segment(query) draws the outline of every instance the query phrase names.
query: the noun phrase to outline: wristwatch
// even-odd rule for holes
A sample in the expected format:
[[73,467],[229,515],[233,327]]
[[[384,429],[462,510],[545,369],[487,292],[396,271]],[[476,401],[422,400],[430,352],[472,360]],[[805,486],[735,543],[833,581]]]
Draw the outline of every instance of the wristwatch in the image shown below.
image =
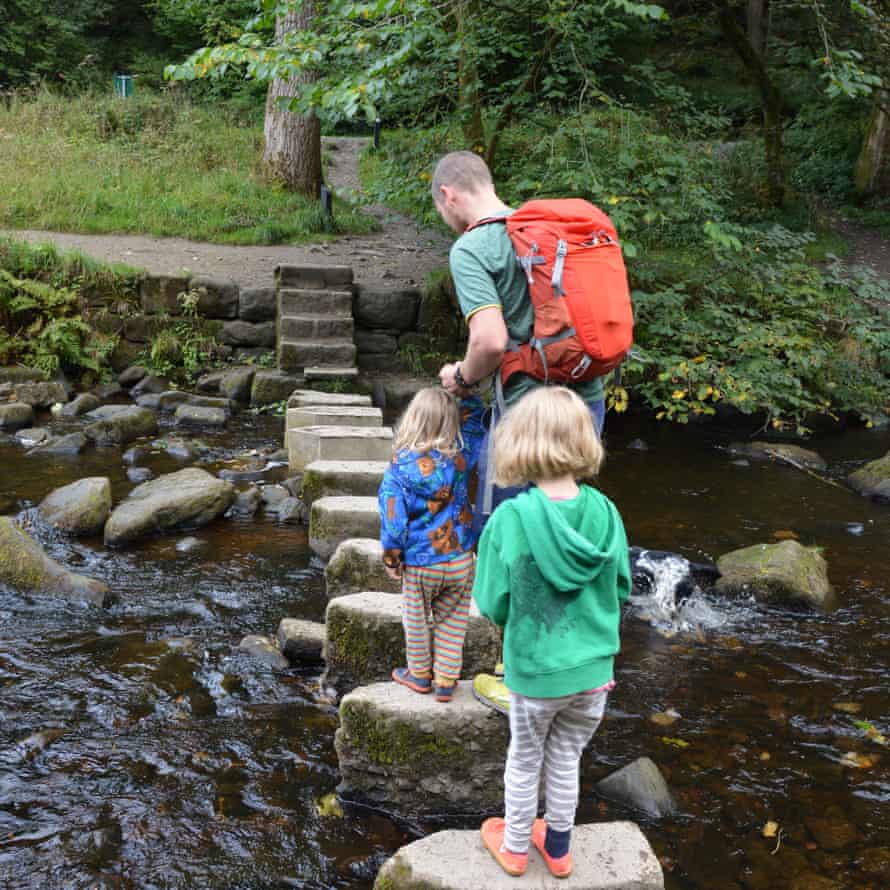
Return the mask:
[[460,369],[460,364],[455,364],[454,379],[456,384],[463,389],[468,390],[472,390],[476,388],[477,384],[473,383],[474,384],[469,383],[463,376]]

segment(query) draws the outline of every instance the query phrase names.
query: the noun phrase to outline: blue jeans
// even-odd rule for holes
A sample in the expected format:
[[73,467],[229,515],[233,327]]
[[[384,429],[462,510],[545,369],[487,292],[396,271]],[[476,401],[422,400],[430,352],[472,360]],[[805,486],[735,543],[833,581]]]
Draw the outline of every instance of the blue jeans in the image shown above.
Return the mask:
[[[478,473],[478,484],[473,519],[473,529],[476,539],[480,535],[490,515],[499,504],[527,490],[529,486],[525,486],[504,488],[494,485],[492,492],[491,512],[486,513],[483,507],[485,488],[489,474],[488,455],[491,434],[498,418],[495,410],[491,425],[483,437],[477,469]],[[605,401],[601,399],[588,404],[598,436],[602,434],[605,418]]]

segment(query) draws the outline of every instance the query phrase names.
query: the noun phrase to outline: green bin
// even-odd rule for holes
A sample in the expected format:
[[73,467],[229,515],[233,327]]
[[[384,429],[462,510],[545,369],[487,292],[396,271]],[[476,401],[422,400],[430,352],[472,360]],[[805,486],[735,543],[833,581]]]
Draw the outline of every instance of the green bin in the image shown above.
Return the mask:
[[113,78],[114,90],[115,95],[121,98],[130,98],[133,94],[133,81],[134,79],[132,75],[119,74],[115,74]]

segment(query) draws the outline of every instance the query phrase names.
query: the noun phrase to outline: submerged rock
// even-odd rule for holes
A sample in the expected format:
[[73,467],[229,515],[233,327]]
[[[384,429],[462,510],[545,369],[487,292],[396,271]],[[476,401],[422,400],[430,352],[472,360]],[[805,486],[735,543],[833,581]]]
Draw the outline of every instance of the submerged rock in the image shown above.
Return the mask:
[[772,460],[797,465],[804,468],[822,471],[828,468],[825,460],[815,451],[791,444],[760,441],[755,441],[748,443],[732,443],[729,447],[729,452],[734,455],[749,458],[753,460],[766,461]]
[[111,511],[112,500],[110,479],[106,477],[88,477],[59,488],[46,497],[39,507],[40,515],[53,526],[72,535],[91,535],[100,534]]
[[177,552],[184,553],[190,553],[201,549],[207,545],[207,542],[193,536],[188,536],[178,541],[175,548]]
[[200,527],[226,512],[235,497],[235,490],[233,484],[217,479],[200,468],[187,468],[138,486],[114,511],[105,526],[105,541],[109,544],[118,544],[137,539],[149,534],[168,531],[180,527]]
[[69,571],[45,554],[39,544],[7,518],[0,517],[0,582],[20,591],[53,594],[102,606],[109,606],[115,598],[104,583]]
[[863,495],[885,502],[890,502],[890,451],[883,457],[868,463],[848,476],[848,482],[853,489]]
[[825,609],[834,606],[834,597],[827,573],[827,565],[817,548],[808,548],[791,539],[775,544],[761,544],[724,554],[716,562],[721,576],[716,583],[716,591],[721,594],[751,594],[757,599],[770,602],[805,604]]
[[277,638],[281,651],[290,659],[299,662],[307,662],[311,663],[320,662],[322,658],[326,629],[324,624],[310,621],[294,619],[282,619],[277,630]]
[[650,758],[642,757],[606,777],[597,784],[597,791],[603,796],[634,808],[652,818],[664,818],[672,815],[676,810],[676,805],[669,788],[656,764]]
[[261,490],[261,495],[262,501],[266,509],[272,510],[278,507],[290,494],[284,486],[277,484],[265,485]]
[[97,412],[107,412],[102,408],[92,411],[89,416],[101,416],[99,420],[83,429],[86,437],[99,445],[123,445],[142,437],[157,434],[157,416],[148,408],[134,407],[122,407],[118,410],[100,415]]
[[26,447],[32,447],[43,443],[48,440],[49,434],[47,430],[43,428],[26,428],[16,432],[15,437],[20,443]]
[[83,433],[77,432],[53,438],[44,444],[37,447],[28,452],[29,454],[73,456],[78,455],[85,450],[88,444],[87,438]]
[[257,660],[276,670],[283,670],[289,668],[290,664],[278,648],[274,641],[265,636],[255,635],[248,635],[242,639],[238,646],[239,650],[245,652]]
[[27,427],[34,421],[34,413],[33,409],[30,405],[18,402],[14,402],[9,404],[0,404],[0,431],[13,431]]

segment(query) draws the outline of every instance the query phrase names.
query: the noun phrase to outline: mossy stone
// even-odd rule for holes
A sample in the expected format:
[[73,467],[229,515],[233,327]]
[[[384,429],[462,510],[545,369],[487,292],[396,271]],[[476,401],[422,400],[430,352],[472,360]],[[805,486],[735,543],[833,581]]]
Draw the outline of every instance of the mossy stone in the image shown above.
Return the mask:
[[885,502],[890,502],[890,451],[884,457],[870,462],[848,476],[848,481],[852,488],[863,495]]

